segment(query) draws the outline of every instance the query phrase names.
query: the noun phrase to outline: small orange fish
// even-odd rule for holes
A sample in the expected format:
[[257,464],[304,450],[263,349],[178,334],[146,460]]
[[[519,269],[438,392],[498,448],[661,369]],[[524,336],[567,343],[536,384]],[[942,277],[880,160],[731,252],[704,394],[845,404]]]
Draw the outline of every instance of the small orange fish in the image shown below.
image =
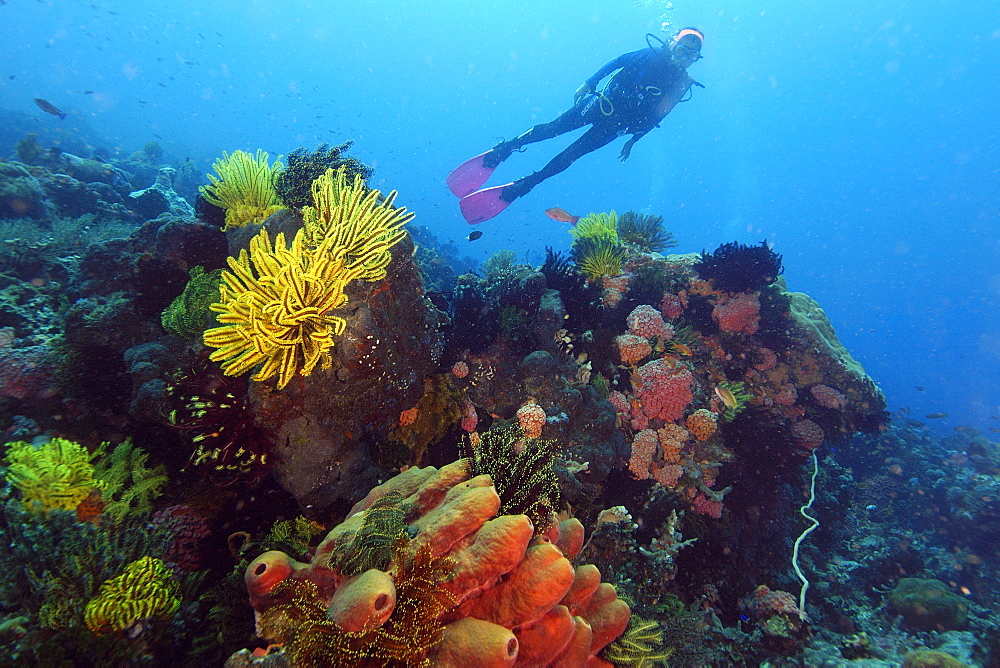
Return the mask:
[[713,391],[728,409],[735,409],[738,404],[737,400],[733,393],[729,389],[716,386]]
[[688,345],[680,343],[671,343],[671,350],[676,353],[683,356],[693,356],[694,352]]
[[63,112],[45,99],[36,98],[34,101],[39,108],[45,112],[58,117],[62,120],[66,118],[67,113]]
[[579,216],[574,216],[561,208],[555,207],[554,208],[545,209],[545,214],[550,218],[557,221],[571,224],[575,226],[580,218]]

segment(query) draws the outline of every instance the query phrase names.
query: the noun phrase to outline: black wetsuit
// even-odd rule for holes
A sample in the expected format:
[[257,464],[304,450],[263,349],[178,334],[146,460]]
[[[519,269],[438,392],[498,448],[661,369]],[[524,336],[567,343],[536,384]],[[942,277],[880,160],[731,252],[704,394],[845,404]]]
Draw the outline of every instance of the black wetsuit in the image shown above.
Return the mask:
[[518,137],[497,147],[497,163],[524,145],[546,140],[587,125],[592,125],[586,132],[555,157],[541,170],[516,181],[502,192],[501,198],[510,201],[525,194],[542,181],[567,169],[576,159],[605,145],[621,135],[632,134],[635,141],[655,127],[684,96],[694,83],[685,70],[674,64],[668,54],[659,49],[645,48],[621,55],[606,64],[586,81],[592,91],[609,74],[616,71],[603,93],[591,93],[583,97],[570,109],[551,122],[537,125]]

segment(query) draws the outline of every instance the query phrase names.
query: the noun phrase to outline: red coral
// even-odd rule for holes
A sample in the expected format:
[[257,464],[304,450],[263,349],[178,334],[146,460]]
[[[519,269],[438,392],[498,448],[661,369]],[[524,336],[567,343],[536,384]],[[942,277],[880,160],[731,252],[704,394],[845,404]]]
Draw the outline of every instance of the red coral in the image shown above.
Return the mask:
[[668,292],[664,294],[661,306],[661,310],[663,317],[671,319],[679,318],[683,313],[685,306],[682,296]]
[[691,502],[691,506],[695,513],[717,519],[721,518],[723,506],[722,501],[710,499],[703,493],[699,492],[695,498]]
[[21,400],[51,397],[55,391],[52,385],[52,370],[47,360],[49,351],[45,346],[39,345],[21,348],[10,347],[13,341],[12,330],[6,328],[0,332],[10,331],[11,335],[0,341],[0,395]]
[[713,307],[712,318],[723,331],[739,333],[750,335],[756,333],[759,328],[759,317],[760,303],[756,294],[740,293],[721,300]]

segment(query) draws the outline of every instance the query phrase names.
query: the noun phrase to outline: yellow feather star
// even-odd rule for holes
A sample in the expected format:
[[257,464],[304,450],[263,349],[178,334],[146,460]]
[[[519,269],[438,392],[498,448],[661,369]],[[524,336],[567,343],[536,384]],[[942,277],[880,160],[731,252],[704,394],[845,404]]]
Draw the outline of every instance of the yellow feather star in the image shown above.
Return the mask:
[[349,184],[343,172],[329,170],[312,184],[314,206],[303,208],[304,225],[286,249],[284,234],[277,234],[273,247],[265,229],[250,241],[250,252],[242,250],[237,258],[228,257],[229,271],[223,271],[219,302],[212,305],[221,326],[205,331],[204,344],[217,348],[209,358],[220,362],[225,375],[239,375],[261,364],[251,379],[260,381],[278,375],[277,387],[282,390],[296,374],[309,375],[318,363],[330,366],[329,350],[347,325],[344,319],[328,313],[348,302],[344,290],[351,280],[381,280],[391,259],[391,248],[407,235],[403,227],[414,215],[392,205],[397,192],[393,191],[379,203],[380,191],[367,189],[359,175]]
[[251,242],[249,255],[242,249],[238,258],[228,258],[230,271],[225,271],[220,289],[220,302],[212,305],[221,326],[207,330],[204,335],[204,344],[218,348],[209,358],[220,362],[225,375],[238,375],[261,363],[261,368],[251,379],[261,381],[278,374],[278,389],[284,388],[296,374],[309,375],[320,360],[327,366],[334,336],[342,334],[346,325],[345,319],[327,314],[331,310],[342,306],[348,301],[344,291],[347,284],[361,275],[362,269],[347,267],[342,249],[332,249],[332,239],[326,239],[315,249],[305,248],[305,230],[297,231],[290,248],[286,248],[284,234],[278,233],[273,248],[266,230],[262,230]]
[[316,246],[327,238],[332,239],[333,247],[344,249],[346,262],[349,268],[363,267],[363,273],[359,275],[360,280],[373,281],[384,278],[391,258],[390,249],[406,235],[402,227],[414,217],[403,208],[392,207],[397,191],[392,191],[379,204],[380,191],[366,187],[360,175],[356,175],[349,184],[344,171],[330,169],[312,183],[314,207],[303,207],[303,217],[308,241]]
[[213,168],[219,176],[206,175],[211,184],[198,188],[204,198],[213,205],[226,209],[225,229],[259,223],[282,208],[274,187],[274,179],[283,166],[279,159],[272,165],[268,164],[268,154],[258,148],[254,156],[238,149],[231,154],[223,153],[223,157],[215,161]]

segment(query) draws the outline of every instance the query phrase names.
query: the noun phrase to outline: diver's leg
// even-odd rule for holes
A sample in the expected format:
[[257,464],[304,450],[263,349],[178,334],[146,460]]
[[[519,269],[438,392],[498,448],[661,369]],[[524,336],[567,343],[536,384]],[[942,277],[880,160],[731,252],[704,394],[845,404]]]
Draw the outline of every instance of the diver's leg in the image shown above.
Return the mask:
[[512,152],[519,149],[528,144],[546,140],[577,129],[586,124],[579,107],[573,107],[552,121],[534,126],[519,136],[509,141],[502,141],[484,156],[483,163],[486,167],[495,167],[510,156]]
[[515,181],[501,192],[500,199],[507,201],[511,201],[526,194],[542,181],[567,169],[575,160],[584,155],[608,144],[618,136],[616,127],[595,125],[551,160],[539,171]]

